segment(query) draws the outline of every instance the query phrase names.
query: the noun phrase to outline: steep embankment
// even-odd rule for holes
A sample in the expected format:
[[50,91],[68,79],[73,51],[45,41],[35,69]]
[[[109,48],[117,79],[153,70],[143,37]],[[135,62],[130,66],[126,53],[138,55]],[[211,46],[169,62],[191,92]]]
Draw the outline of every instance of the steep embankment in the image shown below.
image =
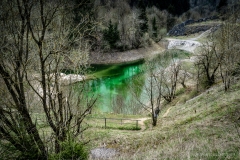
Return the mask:
[[149,160],[156,159],[240,159],[240,99],[238,95],[240,94],[240,84],[239,82],[232,87],[232,88],[229,92],[225,92],[223,86],[217,85],[198,96],[181,104],[174,105],[170,104],[171,109],[164,109],[159,118],[158,125],[154,128],[147,129],[143,132],[136,131],[136,132],[109,131],[111,136],[103,140],[107,147],[114,148],[118,152],[118,156],[110,159],[144,159]]

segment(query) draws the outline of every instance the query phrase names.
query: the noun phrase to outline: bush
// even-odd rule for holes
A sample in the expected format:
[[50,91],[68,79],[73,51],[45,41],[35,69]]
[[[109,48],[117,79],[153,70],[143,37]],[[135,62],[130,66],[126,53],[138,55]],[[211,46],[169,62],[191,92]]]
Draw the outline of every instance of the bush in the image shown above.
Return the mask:
[[10,143],[3,140],[0,140],[0,159],[21,159],[23,157],[20,151],[19,151]]
[[[19,144],[19,145],[26,146],[30,146],[32,147],[27,147],[22,150],[21,151],[17,148],[11,143],[7,141],[3,140],[0,140],[0,160],[9,159],[27,160],[34,159],[40,159],[41,155],[42,157],[40,150],[34,145],[30,145],[29,140],[30,142],[30,136],[24,135],[24,132],[21,133],[23,134],[20,142],[15,136],[13,137],[17,140],[15,142]],[[19,131],[18,128],[17,130]]]
[[73,141],[69,141],[67,142],[63,142],[61,145],[62,151],[60,153],[56,154],[50,155],[49,159],[52,160],[59,160],[72,159],[76,160],[74,159],[81,160],[87,160],[88,158],[88,153],[83,144],[74,142]]
[[175,95],[178,96],[184,93],[185,93],[185,88],[179,88],[181,89],[177,90]]

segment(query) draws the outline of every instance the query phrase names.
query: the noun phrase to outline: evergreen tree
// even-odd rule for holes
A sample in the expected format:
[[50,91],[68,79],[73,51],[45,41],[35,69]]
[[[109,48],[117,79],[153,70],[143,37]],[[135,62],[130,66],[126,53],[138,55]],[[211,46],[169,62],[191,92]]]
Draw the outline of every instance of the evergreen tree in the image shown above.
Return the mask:
[[116,46],[116,42],[120,40],[120,37],[119,32],[117,28],[117,24],[113,25],[111,21],[111,19],[108,25],[108,29],[104,30],[103,34],[104,40],[106,40],[109,44],[111,48],[115,48]]
[[146,7],[143,1],[144,0],[141,0],[138,5],[141,11],[141,13],[139,17],[140,22],[141,20],[140,26],[140,30],[141,36],[145,33],[149,32],[148,31],[148,20],[146,12]]
[[156,40],[158,35],[157,30],[156,19],[155,16],[152,22],[153,38],[155,39]]

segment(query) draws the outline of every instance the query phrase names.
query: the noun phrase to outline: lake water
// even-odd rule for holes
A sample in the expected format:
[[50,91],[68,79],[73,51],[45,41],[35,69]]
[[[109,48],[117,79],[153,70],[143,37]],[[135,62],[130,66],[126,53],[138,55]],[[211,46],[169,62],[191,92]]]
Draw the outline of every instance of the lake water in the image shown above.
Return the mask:
[[116,65],[92,66],[92,72],[91,76],[95,77],[95,79],[87,81],[91,87],[93,92],[99,96],[97,103],[97,107],[98,111],[104,112],[125,113],[133,114],[138,112],[139,108],[136,108],[135,102],[132,93],[134,91],[133,84],[139,77],[141,74],[143,77],[143,71],[144,61],[125,65]]
[[[144,91],[144,87],[148,85],[147,76],[146,66],[144,61],[135,63],[119,65],[96,65],[91,67],[89,77],[90,75],[94,79],[86,81],[91,90],[89,94],[93,94],[98,95],[98,99],[96,103],[96,107],[94,110],[98,112],[109,112],[127,114],[137,114],[143,110],[143,109],[136,101],[137,98],[147,103],[147,99],[142,96]],[[167,56],[158,57],[163,60],[164,60],[167,64],[170,58],[179,59],[186,58],[190,54],[184,51],[174,51],[173,55],[169,56],[169,53],[164,54]],[[158,63],[157,57],[149,63]],[[157,69],[161,66],[158,64],[153,66]]]

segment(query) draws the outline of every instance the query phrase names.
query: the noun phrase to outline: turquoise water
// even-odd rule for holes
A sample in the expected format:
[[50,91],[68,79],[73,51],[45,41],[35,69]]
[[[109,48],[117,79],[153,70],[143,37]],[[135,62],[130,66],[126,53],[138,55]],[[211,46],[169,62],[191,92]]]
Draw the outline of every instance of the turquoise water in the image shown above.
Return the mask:
[[157,69],[163,64],[169,64],[172,58],[176,59],[180,59],[188,57],[189,53],[182,51],[174,51],[173,50],[174,54],[170,54],[170,52],[167,52],[161,56],[155,58],[151,62],[146,65],[146,63],[142,61],[137,63],[120,65],[96,65],[91,67],[89,76],[94,78],[92,80],[88,80],[87,83],[91,90],[87,93],[91,95],[98,95],[98,99],[96,103],[95,111],[102,112],[109,112],[127,114],[137,114],[144,109],[136,102],[136,99],[140,99],[146,103],[148,102],[144,94],[144,87],[148,86],[148,78],[147,73],[148,75],[147,67],[150,64]]
[[132,93],[134,89],[132,84],[133,84],[135,79],[139,75],[143,73],[143,67],[144,63],[142,62],[132,64],[124,65],[97,66],[93,66],[91,76],[95,77],[95,79],[87,81],[95,94],[99,95],[97,103],[97,110],[103,112],[125,113],[129,113],[134,114],[137,110],[135,107],[133,98]]

